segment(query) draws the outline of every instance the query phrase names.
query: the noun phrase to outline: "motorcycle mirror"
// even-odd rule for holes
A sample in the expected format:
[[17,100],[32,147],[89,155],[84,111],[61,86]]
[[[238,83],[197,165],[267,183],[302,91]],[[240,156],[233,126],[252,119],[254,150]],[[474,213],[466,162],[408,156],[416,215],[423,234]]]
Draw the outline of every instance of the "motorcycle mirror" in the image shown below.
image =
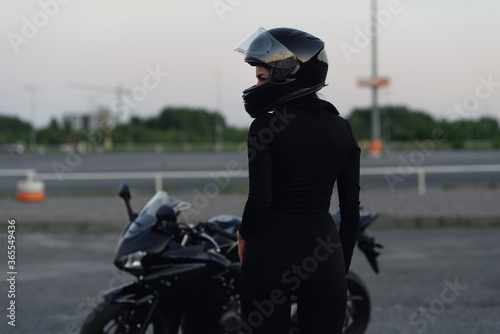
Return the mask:
[[122,182],[119,187],[118,191],[118,195],[125,200],[130,200],[131,198],[130,191],[128,185],[124,182]]
[[130,221],[133,221],[137,216],[137,214],[133,212],[133,211],[130,205],[130,201],[131,197],[130,192],[128,185],[124,182],[122,182],[119,187],[118,194],[122,199],[124,199],[127,211]]

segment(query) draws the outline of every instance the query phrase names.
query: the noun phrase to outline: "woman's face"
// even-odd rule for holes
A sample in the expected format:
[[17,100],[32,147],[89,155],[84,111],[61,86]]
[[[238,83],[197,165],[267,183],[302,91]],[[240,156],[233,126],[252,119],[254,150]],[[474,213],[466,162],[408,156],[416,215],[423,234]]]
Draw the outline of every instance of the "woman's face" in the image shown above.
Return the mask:
[[263,84],[263,83],[267,81],[269,74],[269,69],[266,67],[259,65],[257,66],[256,67],[256,71],[257,85]]

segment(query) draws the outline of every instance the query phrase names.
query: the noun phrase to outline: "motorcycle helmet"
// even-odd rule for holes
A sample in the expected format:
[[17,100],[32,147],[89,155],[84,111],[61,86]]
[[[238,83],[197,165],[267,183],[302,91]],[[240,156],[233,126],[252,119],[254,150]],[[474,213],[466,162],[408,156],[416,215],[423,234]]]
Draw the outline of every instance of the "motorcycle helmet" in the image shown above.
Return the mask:
[[289,101],[308,94],[316,92],[325,86],[325,81],[328,69],[328,62],[324,43],[321,39],[302,31],[289,28],[275,28],[268,31],[260,27],[241,42],[234,50],[245,55],[245,61],[252,66],[262,65],[270,70],[267,81],[259,85],[255,85],[244,90],[243,95],[245,110],[254,118],[265,112],[272,110],[276,106],[281,105]]

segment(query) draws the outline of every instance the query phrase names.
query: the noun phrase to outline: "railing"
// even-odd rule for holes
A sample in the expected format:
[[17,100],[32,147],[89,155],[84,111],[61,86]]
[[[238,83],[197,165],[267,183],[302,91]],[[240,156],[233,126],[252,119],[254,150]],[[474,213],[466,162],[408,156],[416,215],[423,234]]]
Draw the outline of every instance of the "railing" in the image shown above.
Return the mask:
[[[8,169],[0,170],[0,177],[6,177],[25,176],[27,180],[54,181],[68,180],[77,181],[99,180],[134,179],[151,179],[155,180],[155,188],[157,191],[162,189],[163,183],[163,179],[207,179],[217,177],[217,175],[223,175],[232,178],[244,178],[248,177],[248,170],[230,171],[231,170],[208,171],[193,171],[147,172],[136,171],[130,172],[104,172],[66,173],[62,176],[55,173],[38,173],[33,169],[20,169],[16,170]],[[365,167],[360,169],[361,175],[394,175],[406,178],[416,173],[418,181],[418,193],[423,196],[426,192],[426,174],[459,173],[469,173],[474,172],[479,173],[500,172],[500,165],[496,165],[473,165],[451,166],[432,166],[410,167],[406,170],[402,170],[401,167]]]
[[401,167],[371,167],[361,168],[360,171],[361,175],[391,175],[402,176],[406,178],[414,174],[417,174],[418,186],[418,193],[421,195],[425,195],[426,191],[426,174],[461,173],[469,173],[473,172],[477,173],[500,172],[500,165],[496,164],[497,165],[466,165],[456,166],[452,165],[446,166],[429,166],[415,167],[409,166],[406,171]]
[[[211,178],[220,173],[224,173],[229,177],[233,178],[244,177],[248,177],[248,171],[244,170],[238,171],[182,171],[160,172],[104,172],[82,173],[68,173],[63,175],[62,179],[67,180],[116,180],[149,179],[155,179],[155,189],[158,191],[163,189],[163,179],[200,179]],[[54,173],[41,173],[36,176],[36,180],[51,181],[60,180],[61,176]]]
[[0,177],[7,177],[24,176],[28,177],[28,175],[33,174],[37,171],[34,169],[0,169]]

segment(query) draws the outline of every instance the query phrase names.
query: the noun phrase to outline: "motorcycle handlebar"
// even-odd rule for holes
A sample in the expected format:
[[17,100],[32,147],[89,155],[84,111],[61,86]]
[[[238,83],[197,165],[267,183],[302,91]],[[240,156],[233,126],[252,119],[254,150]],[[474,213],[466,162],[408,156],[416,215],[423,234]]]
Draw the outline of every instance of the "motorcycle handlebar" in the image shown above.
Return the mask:
[[222,230],[217,227],[216,225],[208,223],[200,223],[204,228],[214,233],[216,233],[231,240],[236,241],[237,241],[237,236],[234,234],[229,233]]
[[237,236],[226,232],[219,229],[217,229],[216,232],[217,233],[231,240],[236,241],[237,241]]

